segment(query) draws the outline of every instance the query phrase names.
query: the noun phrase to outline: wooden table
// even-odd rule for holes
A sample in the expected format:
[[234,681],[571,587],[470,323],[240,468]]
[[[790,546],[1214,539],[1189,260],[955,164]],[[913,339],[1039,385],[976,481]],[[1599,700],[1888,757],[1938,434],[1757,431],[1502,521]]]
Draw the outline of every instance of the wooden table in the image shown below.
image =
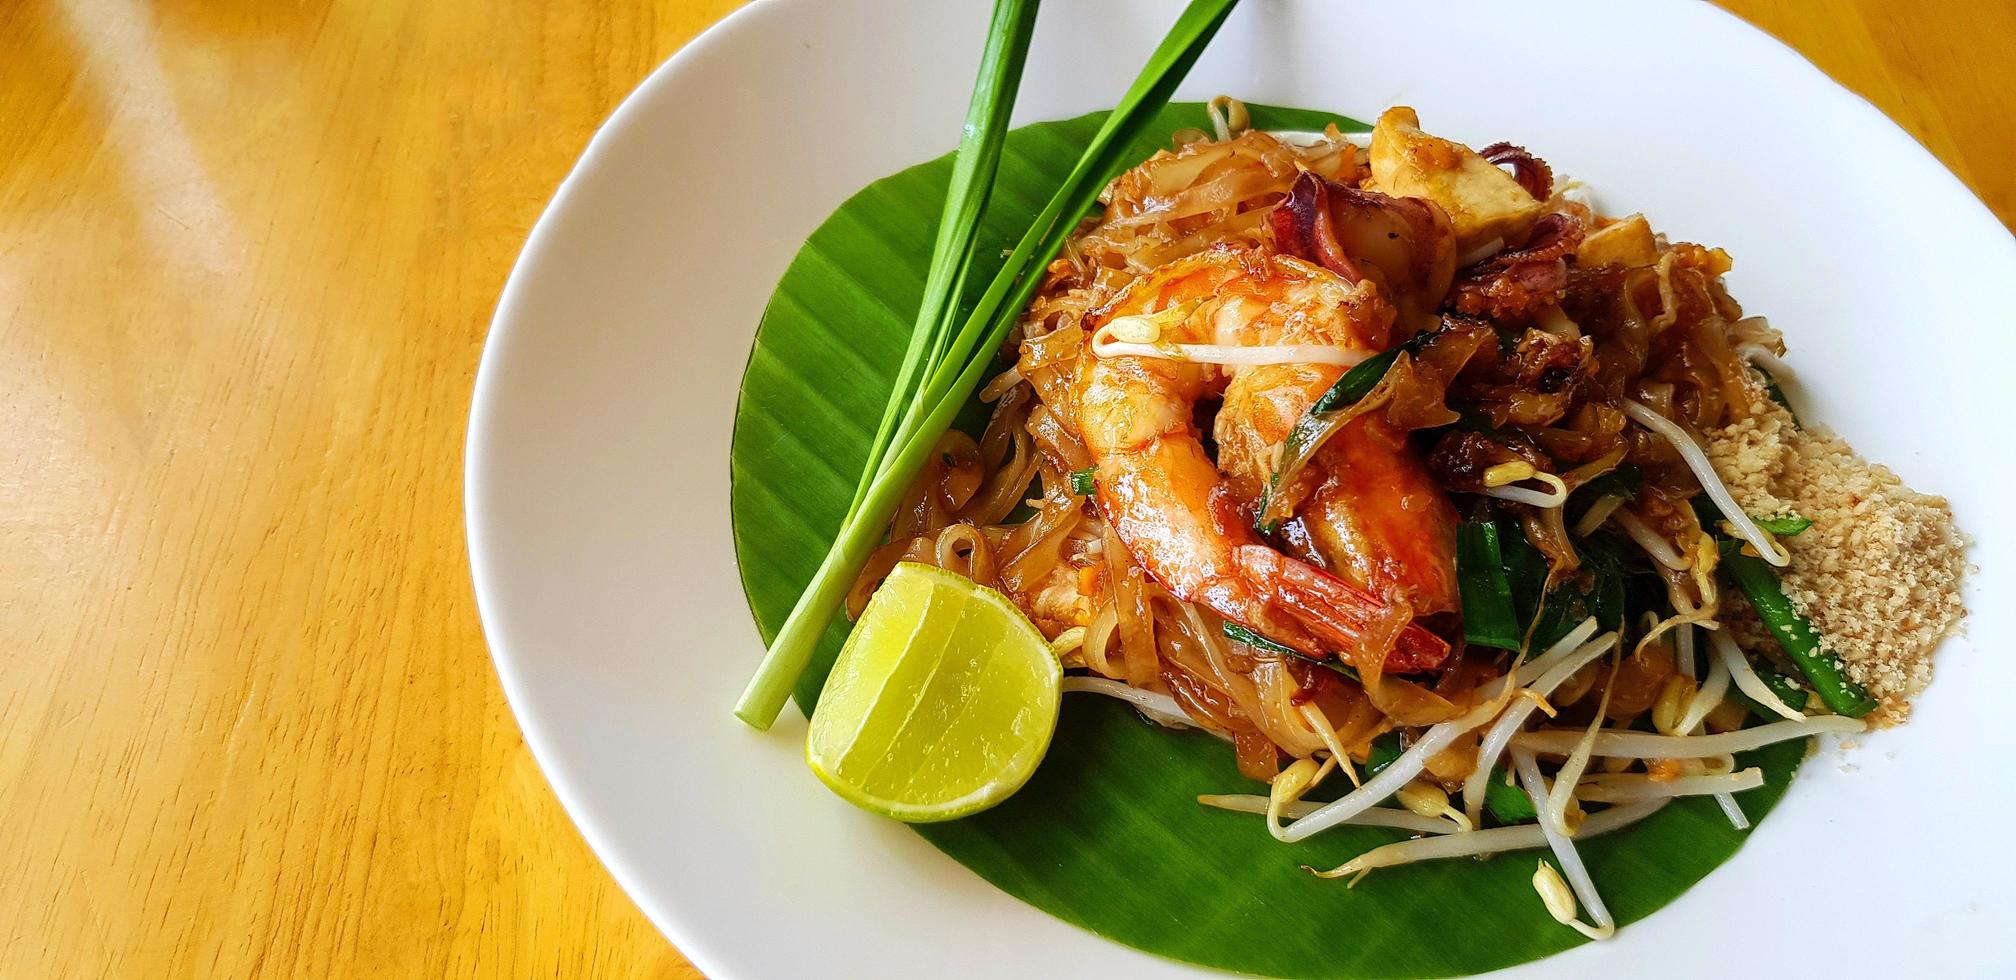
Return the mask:
[[[636,3],[329,0],[15,0],[0,6],[0,688],[0,977],[481,976],[697,977],[585,849],[529,757],[490,670],[472,601],[463,543],[460,460],[471,383],[492,306],[528,229],[597,124],[645,74],[735,1]],[[1730,5],[1803,51],[1925,140],[2008,221],[2016,218],[2016,8],[2005,2],[1850,3],[1828,18],[1811,0],[1741,0]],[[1685,79],[1647,80],[1653,100],[1685,98]]]

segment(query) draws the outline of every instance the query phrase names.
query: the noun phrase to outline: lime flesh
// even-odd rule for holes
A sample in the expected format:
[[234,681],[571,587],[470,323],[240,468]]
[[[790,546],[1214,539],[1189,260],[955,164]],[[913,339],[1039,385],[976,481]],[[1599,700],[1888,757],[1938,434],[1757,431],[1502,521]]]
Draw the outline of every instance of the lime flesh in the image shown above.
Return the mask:
[[1027,782],[1045,753],[1056,726],[1062,669],[1042,634],[1002,595],[954,573],[928,565],[900,563],[875,593],[840,653],[814,713],[807,738],[807,763],[834,792],[866,810],[909,822],[934,822],[965,816],[1000,802]]

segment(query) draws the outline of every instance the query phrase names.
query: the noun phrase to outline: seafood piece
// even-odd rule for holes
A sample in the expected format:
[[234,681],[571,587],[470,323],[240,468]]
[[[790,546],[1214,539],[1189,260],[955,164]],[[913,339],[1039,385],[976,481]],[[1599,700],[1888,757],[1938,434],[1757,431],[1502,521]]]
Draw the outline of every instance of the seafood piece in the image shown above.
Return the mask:
[[1269,223],[1279,249],[1319,263],[1354,284],[1369,277],[1381,288],[1381,295],[1398,309],[1401,322],[1413,331],[1429,328],[1453,280],[1457,260],[1456,241],[1448,218],[1438,206],[1420,199],[1394,197],[1325,180],[1309,171],[1297,178],[1288,197],[1272,213]]
[[[1419,616],[1455,611],[1459,606],[1454,564],[1456,512],[1419,453],[1376,412],[1353,420],[1327,442],[1299,478],[1316,484],[1288,534],[1306,535],[1331,572],[1372,595],[1405,595]],[[1256,496],[1271,474],[1274,451],[1302,415],[1344,372],[1324,364],[1247,367],[1229,385],[1215,425],[1220,465],[1240,497]]]
[[[1386,615],[1391,600],[1260,544],[1239,508],[1241,503],[1206,452],[1192,418],[1196,402],[1220,389],[1224,372],[1217,366],[1168,357],[1134,355],[1099,357],[1087,353],[1078,381],[1078,427],[1094,462],[1098,498],[1108,520],[1138,562],[1177,598],[1204,603],[1225,616],[1307,653],[1340,651],[1354,657],[1366,624]],[[1158,343],[1240,345],[1326,344],[1369,354],[1385,345],[1393,314],[1368,282],[1351,287],[1333,273],[1296,258],[1250,250],[1212,250],[1178,262],[1130,284],[1104,314],[1108,319],[1176,311],[1160,318]],[[1417,625],[1409,625],[1385,663],[1391,671],[1428,670],[1447,658],[1448,644]]]

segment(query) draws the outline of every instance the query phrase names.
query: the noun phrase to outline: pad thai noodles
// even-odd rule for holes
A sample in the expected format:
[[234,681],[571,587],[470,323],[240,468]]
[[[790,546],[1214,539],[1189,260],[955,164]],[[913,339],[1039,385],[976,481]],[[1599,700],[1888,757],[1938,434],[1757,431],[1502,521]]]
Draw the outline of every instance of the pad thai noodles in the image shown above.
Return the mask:
[[1346,823],[1394,827],[1415,835],[1318,874],[1351,879],[1403,863],[1546,847],[1533,887],[1557,920],[1597,939],[1616,928],[1575,842],[1640,821],[1679,796],[1711,796],[1739,829],[1748,826],[1741,795],[1764,782],[1736,756],[1771,743],[1900,722],[1929,677],[1929,652],[1960,620],[1961,539],[1942,500],[1916,494],[1821,430],[1801,428],[1778,388],[1786,345],[1764,317],[1746,316],[1724,284],[1732,259],[1719,248],[1667,240],[1640,215],[1612,216],[1528,149],[1502,142],[1477,150],[1424,132],[1412,109],[1390,108],[1369,134],[1261,132],[1236,101],[1220,97],[1209,123],[1113,180],[1024,313],[1008,366],[981,393],[993,414],[981,434],[947,433],[847,600],[854,617],[897,562],[928,562],[1001,591],[1035,623],[1070,670],[1064,689],[1119,697],[1159,724],[1201,729],[1229,742],[1229,763],[1264,787],[1201,804],[1256,814],[1268,833],[1292,843]]

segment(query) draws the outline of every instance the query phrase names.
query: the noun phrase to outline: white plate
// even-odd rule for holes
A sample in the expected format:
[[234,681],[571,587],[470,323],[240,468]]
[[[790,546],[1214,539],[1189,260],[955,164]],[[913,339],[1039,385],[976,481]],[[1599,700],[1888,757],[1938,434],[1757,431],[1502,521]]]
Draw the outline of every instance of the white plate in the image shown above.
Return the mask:
[[[743,728],[729,709],[761,650],[734,571],[726,493],[731,413],[750,338],[766,298],[802,238],[853,190],[953,146],[985,25],[983,2],[771,0],[735,13],[652,75],[601,130],[533,233],[498,308],[478,380],[468,446],[467,499],[471,558],[483,622],[504,686],[538,760],[587,839],[629,893],[690,959],[715,977],[1170,976],[1197,972],[1093,937],[1002,894],[900,826],[861,814],[828,793],[801,764],[802,721],[793,711],[768,735]],[[1392,102],[1416,105],[1429,128],[1478,144],[1509,138],[1592,184],[1609,208],[1644,211],[1675,237],[1723,245],[1735,255],[1734,295],[1788,333],[1803,408],[1923,489],[1948,495],[1976,544],[1970,639],[1948,644],[1913,725],[1872,737],[1846,760],[1816,759],[1742,853],[1670,907],[1619,936],[1516,971],[1585,976],[1980,972],[2016,929],[2003,820],[2016,806],[2007,776],[2016,685],[2009,606],[2011,539],[1997,509],[2016,482],[1998,421],[2009,413],[2009,297],[2016,292],[2016,246],[1994,218],[1906,134],[1777,43],[1702,3],[1414,6],[1252,0],[1235,13],[1178,97],[1219,94],[1370,115]],[[1173,0],[1046,4],[1018,104],[1018,123],[1110,106],[1178,10]]]

